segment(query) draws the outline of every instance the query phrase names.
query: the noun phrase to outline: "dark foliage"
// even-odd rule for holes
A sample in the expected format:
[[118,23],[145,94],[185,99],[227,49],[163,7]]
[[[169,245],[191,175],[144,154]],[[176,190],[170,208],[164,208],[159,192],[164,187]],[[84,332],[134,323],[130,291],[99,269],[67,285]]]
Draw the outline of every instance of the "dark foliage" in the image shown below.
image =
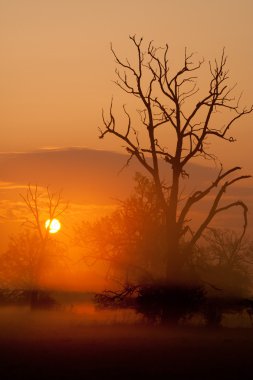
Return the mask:
[[29,305],[33,309],[48,309],[56,307],[57,303],[53,297],[48,291],[43,290],[39,290],[33,289],[35,290],[21,289],[0,289],[0,305]]
[[208,327],[218,327],[221,325],[222,319],[224,313],[228,313],[232,314],[239,313],[246,310],[251,320],[253,315],[253,300],[244,298],[232,297],[226,296],[228,297],[213,297],[207,298],[205,303],[203,305],[201,312],[203,316]]
[[175,285],[173,286],[166,284],[156,284],[133,286],[127,285],[119,291],[105,291],[101,294],[96,294],[95,299],[96,303],[102,307],[118,308],[121,307],[133,307],[137,312],[142,314],[146,318],[148,322],[161,324],[166,323],[177,323],[183,318],[191,317],[192,313],[198,311],[205,301],[205,293],[203,287],[195,285],[190,286],[182,285]]
[[137,310],[140,312],[152,322],[165,323],[169,322],[172,323],[178,323],[183,318],[191,316],[193,312],[198,311],[203,303],[205,298],[205,294],[204,289],[200,286],[194,285],[190,286],[184,285],[174,285],[174,286],[165,284],[163,285],[159,284],[155,285],[144,286],[139,289],[139,294],[137,298]]
[[202,317],[206,326],[214,328],[220,327],[224,313],[228,313],[232,314],[246,312],[253,322],[253,300],[245,298],[231,297],[223,295],[216,297],[208,297],[204,287],[197,285],[169,285],[161,284],[154,284],[134,286],[127,285],[118,291],[107,290],[102,293],[95,296],[95,300],[98,306],[102,308],[132,308],[143,315],[144,319],[149,323],[154,324],[176,324],[183,323],[190,319],[192,316],[197,314]]
[[95,302],[99,307],[108,308],[117,308],[132,307],[136,307],[136,300],[139,293],[139,290],[140,286],[126,285],[122,289],[118,291],[106,290],[101,293],[95,294]]

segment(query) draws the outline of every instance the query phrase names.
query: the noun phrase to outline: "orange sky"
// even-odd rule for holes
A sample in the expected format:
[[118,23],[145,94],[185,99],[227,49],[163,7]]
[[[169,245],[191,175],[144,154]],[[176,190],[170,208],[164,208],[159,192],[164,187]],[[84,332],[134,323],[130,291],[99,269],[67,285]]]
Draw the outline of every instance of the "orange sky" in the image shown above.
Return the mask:
[[[65,245],[68,265],[51,272],[51,276],[47,276],[48,286],[90,290],[92,286],[108,287],[104,282],[108,267],[101,266],[100,262],[94,267],[87,267],[80,259],[85,251],[85,246],[79,244],[80,237],[74,232],[83,220],[95,220],[114,211],[119,199],[125,199],[133,187],[133,174],[140,169],[136,162],[119,174],[120,170],[126,161],[127,156],[111,152],[71,148],[73,149],[41,150],[25,153],[0,153],[0,255],[6,250],[10,236],[22,231],[28,214],[27,208],[20,196],[26,194],[28,183],[40,185],[39,191],[44,193],[44,195],[39,203],[42,224],[49,217],[47,204],[48,200],[45,195],[45,187],[49,184],[51,192],[63,189],[62,197],[64,201],[70,200],[69,208],[59,218],[62,224],[62,229],[52,237]],[[217,174],[217,168],[207,168],[200,165],[189,166],[190,178],[182,182],[183,193],[181,193],[181,198],[188,194],[190,189],[203,189],[215,179]],[[227,191],[222,204],[239,199],[243,199],[249,207],[249,228],[247,233],[251,239],[253,223],[253,208],[252,179],[241,184],[233,186]],[[229,213],[224,213],[215,220],[216,226],[241,231],[243,220],[241,210],[236,209]],[[193,227],[203,219],[210,206],[210,196],[205,201],[201,203],[200,208],[194,209],[190,216]],[[165,175],[166,163],[161,162],[162,175]]]
[[[40,150],[27,153],[0,153],[0,251],[7,242],[9,233],[14,233],[21,228],[27,214],[27,209],[19,194],[26,195],[27,184],[38,184],[43,192],[48,185],[51,192],[62,190],[62,198],[70,203],[68,210],[61,218],[63,224],[61,234],[67,237],[73,235],[73,228],[82,220],[92,220],[112,212],[118,203],[129,195],[134,185],[133,179],[134,173],[141,170],[141,166],[135,161],[121,172],[128,156],[117,153],[87,149],[77,149]],[[216,178],[218,168],[213,167],[207,168],[200,165],[193,164],[188,167],[190,175],[189,179],[182,180],[182,192],[181,197],[183,198],[193,190],[203,189]],[[251,232],[253,225],[253,215],[251,211],[253,206],[252,178],[237,185],[233,186],[226,194],[227,201],[231,195],[234,200],[241,199],[247,203],[250,210],[249,219]],[[229,217],[230,228],[241,226],[241,215],[237,221],[238,213],[233,211],[235,217],[231,218],[231,214],[226,214],[225,219]],[[197,220],[205,212],[208,202],[198,207]],[[167,178],[167,164],[161,161],[161,173],[163,178]]]
[[[0,0],[0,99],[1,109],[0,116],[1,132],[0,151],[26,151],[48,146],[84,146],[109,150],[119,149],[119,144],[108,139],[104,142],[98,140],[97,128],[101,123],[101,108],[108,105],[111,95],[120,95],[113,83],[115,65],[109,47],[110,40],[123,56],[131,57],[132,51],[127,35],[135,33],[147,40],[153,39],[158,44],[169,43],[172,63],[178,63],[183,56],[184,46],[196,51],[208,61],[219,54],[223,46],[226,46],[231,72],[231,83],[238,82],[238,90],[244,90],[243,103],[250,104],[253,98],[253,85],[252,79],[253,56],[252,46],[253,38],[252,24],[253,4],[251,0],[215,0],[211,2],[200,0],[182,0],[178,2],[166,0],[152,1],[148,0],[128,1],[109,0],[105,1],[57,0],[34,1],[30,0]],[[236,146],[227,145],[217,148],[227,160],[241,164],[246,168],[253,169],[251,162],[251,142],[253,137],[252,118],[248,117],[241,122],[235,133],[239,140]]]
[[[242,102],[249,105],[253,102],[253,83],[252,79],[253,56],[253,31],[252,24],[253,4],[251,0],[214,0],[210,2],[199,0],[182,0],[178,2],[166,0],[152,1],[148,0],[128,1],[109,0],[105,1],[61,0],[46,0],[42,1],[24,0],[0,0],[0,121],[1,127],[0,152],[36,152],[45,147],[66,148],[67,155],[58,170],[71,166],[69,181],[72,185],[72,190],[68,184],[63,185],[57,179],[56,170],[51,170],[50,160],[46,159],[42,169],[34,176],[38,163],[33,156],[24,156],[24,160],[33,160],[35,169],[31,172],[31,167],[18,158],[13,166],[10,159],[5,165],[5,156],[1,155],[1,166],[0,181],[2,181],[1,200],[12,196],[6,193],[6,182],[23,186],[32,181],[40,184],[66,187],[68,196],[72,202],[95,202],[86,194],[94,195],[101,190],[101,186],[94,191],[94,186],[91,178],[80,182],[81,170],[78,163],[71,161],[68,148],[79,146],[98,149],[122,151],[120,143],[112,138],[98,140],[98,126],[102,126],[101,109],[109,106],[111,96],[115,95],[115,109],[123,103],[131,104],[131,98],[121,98],[119,89],[113,84],[115,64],[110,48],[110,41],[122,57],[133,57],[133,51],[128,35],[135,33],[148,41],[152,39],[159,45],[168,42],[172,66],[177,67],[183,58],[185,46],[197,53],[197,57],[205,57],[207,67],[208,60],[218,56],[225,45],[229,59],[228,64],[231,74],[231,84],[238,82],[237,94],[244,90]],[[215,142],[211,149],[228,165],[242,165],[247,173],[253,173],[252,146],[253,136],[252,115],[241,120],[234,128],[234,136],[239,140],[234,144]],[[119,194],[126,195],[122,191],[124,184],[122,175],[117,183],[123,182],[117,195],[113,185],[109,186],[106,200],[102,197],[104,203],[112,203],[112,199]],[[202,69],[200,83],[206,86],[208,70]],[[115,176],[118,169],[112,166],[110,175]],[[106,172],[96,172],[99,177]],[[110,183],[115,183],[111,176]],[[73,191],[76,186],[80,191]],[[126,180],[130,178],[128,173]]]
[[[115,96],[115,107],[132,103],[131,98],[124,98],[113,83],[115,64],[110,48],[110,41],[122,57],[133,58],[133,50],[128,35],[143,36],[145,41],[153,40],[158,45],[169,44],[171,63],[175,69],[183,60],[185,46],[197,53],[197,58],[205,57],[207,69],[209,60],[219,56],[225,45],[229,64],[231,84],[238,83],[237,95],[243,90],[242,103],[246,105],[253,103],[253,83],[252,79],[253,57],[253,28],[252,24],[253,0],[183,0],[179,1],[165,0],[106,0],[45,0],[41,1],[27,0],[0,0],[0,122],[1,128],[0,151],[0,243],[5,245],[15,217],[19,224],[22,208],[18,194],[29,182],[52,186],[57,190],[65,188],[66,197],[73,205],[69,217],[72,224],[79,211],[79,217],[104,214],[115,202],[115,198],[124,198],[130,189],[133,170],[117,177],[123,161],[119,158],[109,161],[104,158],[98,162],[106,163],[102,170],[97,161],[85,168],[88,159],[81,160],[76,149],[73,157],[70,147],[87,147],[92,150],[121,151],[121,143],[109,138],[98,140],[98,127],[102,125],[101,114],[102,107],[108,108],[111,96]],[[253,173],[252,146],[253,136],[252,115],[241,120],[235,127],[234,134],[238,141],[234,144],[216,142],[212,149],[227,165],[242,165],[246,174]],[[252,180],[245,184],[245,197],[251,203]],[[200,70],[200,85],[206,86],[208,69]],[[52,147],[62,153],[52,158]],[[94,160],[99,160],[99,154],[94,154]]]
[[[112,138],[98,140],[98,126],[102,126],[101,113],[102,107],[108,108],[111,96],[115,95],[115,109],[123,103],[132,104],[131,98],[121,98],[119,89],[113,84],[115,63],[110,48],[110,41],[122,57],[133,57],[133,49],[127,35],[136,33],[147,41],[153,39],[159,46],[168,41],[172,66],[176,67],[182,61],[185,46],[197,53],[197,57],[205,57],[208,68],[208,60],[218,56],[225,45],[229,59],[228,64],[231,75],[231,84],[238,82],[237,95],[243,90],[242,104],[249,105],[253,102],[253,83],[252,79],[253,56],[253,29],[252,24],[253,4],[252,0],[215,0],[211,2],[200,0],[182,0],[177,2],[168,0],[137,0],[120,1],[116,0],[99,1],[67,0],[46,0],[42,1],[24,0],[0,0],[0,121],[1,129],[0,152],[31,152],[47,147],[59,148],[81,146],[93,149],[114,150],[122,151],[120,143]],[[234,136],[239,140],[234,144],[215,142],[212,149],[227,165],[240,165],[249,173],[253,173],[252,146],[253,136],[252,115],[240,120],[234,129]],[[200,85],[207,85],[207,69],[200,70]],[[1,164],[5,173],[0,177],[0,181],[6,181],[6,171],[19,169],[10,169]],[[47,185],[51,180],[50,169],[45,169],[48,176]],[[25,174],[22,183],[30,179]],[[23,172],[19,170],[19,180]]]

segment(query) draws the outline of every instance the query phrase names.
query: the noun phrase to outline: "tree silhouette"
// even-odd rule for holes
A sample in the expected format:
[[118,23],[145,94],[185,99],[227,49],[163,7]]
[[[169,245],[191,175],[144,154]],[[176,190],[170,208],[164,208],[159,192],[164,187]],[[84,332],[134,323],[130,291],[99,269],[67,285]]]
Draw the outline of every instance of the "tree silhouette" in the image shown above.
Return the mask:
[[153,182],[146,177],[139,173],[135,174],[135,187],[133,192],[126,200],[121,201],[117,209],[111,214],[93,222],[84,222],[76,229],[77,243],[82,246],[84,250],[83,259],[88,265],[92,265],[99,261],[107,262],[107,277],[119,283],[124,284],[126,283],[137,284],[153,281],[161,280],[163,276],[166,254],[165,250],[166,246],[164,239],[164,220],[162,210],[157,208],[156,195]]
[[195,258],[195,264],[204,280],[207,280],[211,284],[215,285],[216,289],[222,290],[222,295],[237,296],[248,296],[251,292],[252,278],[253,250],[252,241],[250,241],[245,237],[241,238],[235,231],[226,229],[225,230],[217,229],[208,229],[204,235],[204,244],[199,248]]
[[33,187],[29,185],[25,194],[20,194],[27,207],[28,215],[24,223],[24,227],[19,234],[11,237],[7,251],[0,256],[0,279],[2,288],[14,290],[15,295],[16,291],[29,297],[32,307],[38,305],[41,300],[42,280],[45,275],[49,275],[49,268],[52,264],[63,260],[65,248],[54,238],[49,234],[49,227],[45,229],[45,220],[49,219],[51,220],[60,216],[66,210],[67,205],[62,199],[60,193],[51,193],[47,187],[46,193],[40,190],[37,185]]
[[48,239],[47,246],[42,248],[41,240],[38,235],[32,231],[25,229],[18,234],[10,238],[9,244],[7,249],[4,253],[0,255],[0,275],[1,287],[9,291],[13,291],[13,294],[21,295],[22,297],[27,296],[30,298],[31,303],[36,303],[43,288],[42,284],[44,279],[50,277],[51,268],[63,260],[64,256],[65,247],[55,239]]
[[[240,97],[236,100],[232,94],[234,87],[229,87],[228,80],[227,59],[223,50],[220,60],[209,63],[210,71],[209,85],[204,94],[197,88],[197,74],[204,61],[193,63],[193,54],[188,54],[186,49],[182,67],[174,73],[170,68],[168,54],[168,44],[163,48],[154,46],[153,42],[149,43],[146,49],[143,45],[143,40],[134,36],[129,37],[135,49],[135,60],[132,64],[128,59],[122,60],[111,47],[117,65],[116,72],[116,83],[121,90],[136,99],[139,117],[139,122],[123,105],[123,112],[127,121],[126,129],[122,130],[117,121],[113,109],[113,100],[111,103],[108,116],[103,112],[103,122],[104,126],[100,131],[100,138],[110,135],[114,136],[125,144],[126,149],[130,156],[128,162],[135,157],[150,176],[154,182],[158,208],[162,208],[164,215],[166,227],[167,254],[166,261],[166,278],[168,282],[176,282],[181,278],[182,270],[191,256],[195,246],[205,230],[210,224],[216,215],[235,207],[242,208],[244,219],[243,236],[247,225],[247,206],[240,200],[229,203],[223,204],[222,199],[226,190],[239,181],[249,178],[249,175],[239,175],[241,167],[233,167],[225,171],[222,166],[215,179],[206,187],[193,192],[184,200],[180,199],[181,180],[189,176],[187,165],[197,157],[201,157],[205,159],[216,159],[208,150],[209,143],[215,139],[233,143],[235,140],[230,134],[231,127],[241,118],[252,112],[253,108],[240,108]],[[203,221],[193,230],[190,223],[190,213],[194,206],[208,197],[213,194],[213,201]],[[161,172],[161,158],[168,164],[169,182],[165,184]],[[222,112],[227,121],[217,119],[218,112]],[[173,147],[169,148],[171,139],[176,139]]]
[[[50,225],[45,229],[45,222],[47,219],[50,220],[57,218],[65,212],[68,206],[68,203],[64,202],[60,192],[56,193],[50,192],[49,188],[46,189],[46,192],[39,190],[37,184],[34,187],[29,184],[25,195],[20,193],[20,195],[27,207],[28,211],[30,215],[26,218],[25,225],[30,228],[34,230],[38,235],[41,241],[42,247],[46,246],[49,236]],[[42,204],[43,200],[46,201],[46,204]]]

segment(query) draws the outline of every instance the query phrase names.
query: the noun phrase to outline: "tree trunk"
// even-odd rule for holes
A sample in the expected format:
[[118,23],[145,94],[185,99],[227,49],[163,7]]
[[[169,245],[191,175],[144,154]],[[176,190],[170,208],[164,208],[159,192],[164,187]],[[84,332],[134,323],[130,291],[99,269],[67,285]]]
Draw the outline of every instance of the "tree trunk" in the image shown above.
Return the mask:
[[180,254],[180,247],[179,242],[180,238],[180,234],[178,230],[177,219],[178,191],[179,193],[179,182],[180,174],[181,170],[179,165],[173,165],[173,175],[171,191],[170,196],[169,206],[167,214],[167,233],[168,241],[167,252],[166,275],[166,281],[170,283],[176,283],[180,281],[182,265],[182,262]]

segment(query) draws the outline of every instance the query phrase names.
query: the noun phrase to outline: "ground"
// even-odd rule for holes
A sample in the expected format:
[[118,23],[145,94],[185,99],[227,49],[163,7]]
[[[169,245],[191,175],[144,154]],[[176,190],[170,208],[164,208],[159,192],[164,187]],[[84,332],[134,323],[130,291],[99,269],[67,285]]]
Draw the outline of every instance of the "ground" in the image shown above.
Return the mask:
[[60,318],[58,314],[49,318],[47,313],[37,314],[28,311],[18,318],[13,315],[1,313],[0,326],[0,371],[2,380],[13,379],[90,379],[186,379],[252,379],[253,328],[227,328],[207,329],[203,327],[163,327],[134,324],[117,324],[81,323],[80,318],[72,319],[67,316]]

